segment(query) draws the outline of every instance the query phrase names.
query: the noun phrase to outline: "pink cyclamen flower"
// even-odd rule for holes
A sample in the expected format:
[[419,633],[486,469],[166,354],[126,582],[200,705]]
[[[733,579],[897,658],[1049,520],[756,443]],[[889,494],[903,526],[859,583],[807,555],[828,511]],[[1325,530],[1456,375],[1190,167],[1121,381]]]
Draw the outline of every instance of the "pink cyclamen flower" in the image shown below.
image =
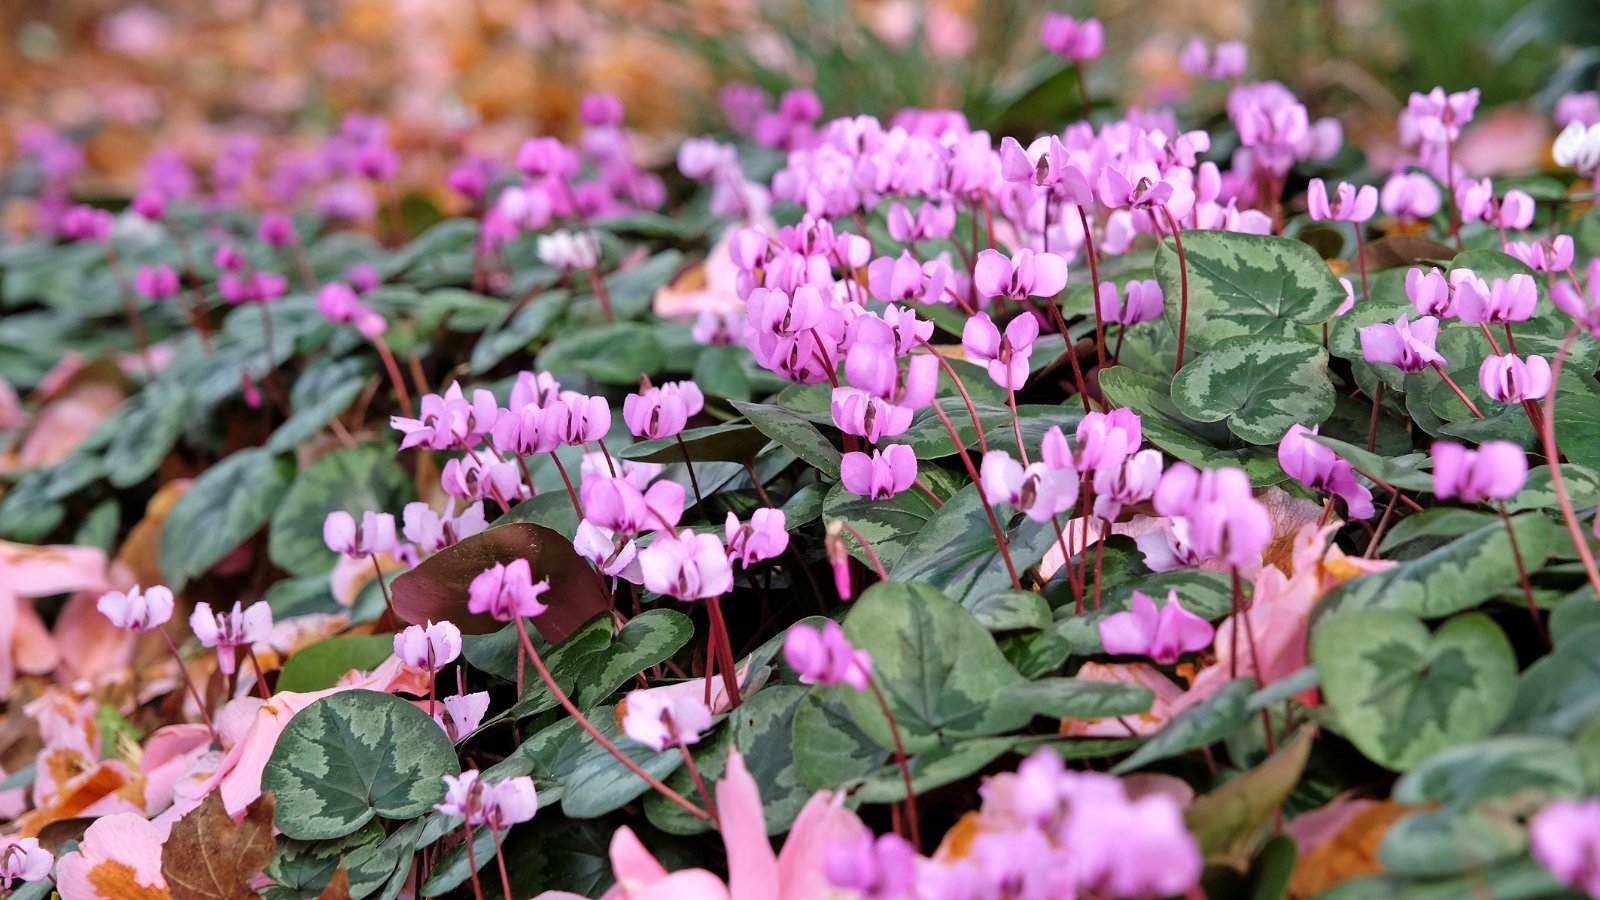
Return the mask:
[[846,452],[841,462],[840,478],[846,489],[860,496],[883,500],[906,490],[915,482],[917,475],[917,459],[911,447],[903,444],[893,444],[873,451],[870,457],[864,452]]
[[41,881],[48,878],[55,861],[52,853],[40,846],[38,839],[33,837],[19,838],[11,837],[9,843],[5,843],[0,851],[0,889],[11,891],[16,884]]
[[1093,514],[1109,522],[1116,520],[1125,506],[1145,502],[1152,498],[1161,478],[1164,466],[1160,450],[1145,449],[1126,457],[1118,466],[1094,470],[1093,480],[1094,492]]
[[633,690],[625,699],[621,725],[624,733],[632,740],[659,752],[670,746],[697,744],[705,730],[712,725],[712,711],[699,697],[691,693],[665,694],[659,690]]
[[1103,282],[1099,287],[1098,304],[1102,318],[1108,322],[1114,322],[1126,326],[1154,320],[1161,316],[1164,304],[1164,296],[1158,281],[1150,280],[1130,280],[1122,289],[1122,295],[1119,299],[1119,290],[1114,282]]
[[856,836],[836,839],[827,846],[823,860],[823,871],[832,887],[854,890],[861,898],[893,898],[913,896],[916,880],[917,850],[909,841],[893,833],[876,836],[868,829],[862,829]]
[[114,218],[109,211],[86,205],[78,205],[70,208],[63,214],[59,226],[62,234],[70,240],[81,241],[103,241],[109,238],[114,224]]
[[703,392],[691,381],[669,383],[646,389],[637,394],[629,394],[624,401],[624,420],[633,435],[640,438],[657,439],[675,436],[682,432],[688,420],[704,408]]
[[1529,320],[1536,310],[1538,299],[1538,285],[1528,274],[1517,274],[1505,279],[1496,278],[1486,289],[1483,280],[1473,277],[1454,281],[1455,293],[1454,313],[1461,321],[1470,324],[1506,324]]
[[1014,391],[1024,386],[1030,370],[1031,352],[1039,333],[1038,320],[1030,313],[1025,312],[1010,321],[1003,334],[985,312],[980,312],[967,320],[963,329],[962,344],[969,358],[985,364],[992,380],[1001,387]]
[[783,648],[785,659],[798,674],[801,683],[815,685],[847,684],[859,692],[866,690],[871,671],[871,657],[867,651],[855,649],[837,622],[828,620],[819,628],[801,623],[790,627],[786,634]]
[[1536,271],[1562,273],[1573,265],[1575,253],[1575,245],[1571,235],[1561,234],[1549,239],[1522,242],[1516,241],[1509,241],[1504,244],[1505,252],[1521,261]]
[[261,600],[244,609],[237,600],[229,612],[214,612],[208,602],[199,602],[190,617],[191,628],[202,645],[217,652],[220,669],[224,675],[232,675],[236,667],[236,648],[267,640],[271,633],[273,619],[270,607]]
[[746,568],[759,561],[776,558],[787,549],[789,541],[783,509],[762,508],[754,511],[748,523],[741,523],[735,513],[730,510],[725,525],[725,539],[730,560],[737,559]]
[[97,600],[97,609],[114,625],[138,634],[159,627],[171,619],[174,609],[174,597],[169,588],[161,585],[154,585],[143,591],[135,584],[127,593],[116,591],[106,593]]
[[[98,818],[88,826],[76,850],[63,854],[57,865],[57,889],[63,898],[75,900],[117,900],[107,895],[105,884],[129,881],[148,896],[167,896],[168,887],[161,868],[162,848],[167,835],[164,827],[145,818],[144,813],[120,812]],[[114,886],[110,893],[118,893]]]
[[1184,524],[1187,543],[1193,554],[1201,558],[1218,558],[1234,566],[1256,563],[1272,538],[1272,520],[1267,508],[1254,497],[1247,474],[1241,469],[1230,467],[1200,470],[1180,461],[1168,467],[1152,499],[1156,511],[1165,516],[1181,518]]
[[1588,330],[1592,336],[1600,340],[1600,258],[1591,259],[1588,268],[1587,291],[1581,292],[1565,280],[1557,281],[1551,290],[1551,300],[1555,306],[1573,318],[1576,324]]
[[979,295],[985,297],[1004,297],[1019,300],[1029,296],[1054,297],[1065,287],[1068,279],[1068,268],[1065,258],[1053,253],[1036,253],[1030,249],[1024,248],[1009,258],[995,249],[987,249],[979,253],[974,269],[973,281]]
[[430,620],[424,625],[412,625],[394,635],[394,654],[409,666],[435,673],[459,657],[462,647],[462,636],[458,627],[449,622],[434,623]]
[[359,527],[349,512],[338,510],[329,513],[325,519],[323,530],[325,545],[333,552],[352,557],[362,557],[391,552],[397,544],[395,519],[392,514],[364,511]]
[[1215,630],[1210,623],[1187,611],[1179,601],[1176,591],[1170,591],[1165,603],[1158,609],[1153,598],[1134,590],[1131,610],[1110,615],[1100,622],[1098,628],[1102,643],[1107,654],[1148,656],[1164,666],[1172,663],[1185,653],[1201,650],[1211,645]]
[[1334,494],[1344,500],[1350,517],[1364,519],[1374,514],[1371,491],[1356,480],[1352,464],[1341,458],[1331,449],[1310,439],[1311,435],[1317,434],[1320,426],[1309,428],[1296,424],[1290,428],[1280,443],[1278,457],[1280,465],[1288,475],[1310,489]]
[[1432,446],[1434,494],[1440,499],[1457,498],[1466,503],[1508,499],[1520,491],[1526,482],[1528,470],[1526,454],[1522,448],[1510,441],[1486,441],[1475,450],[1452,442],[1438,441]]
[[1432,316],[1424,316],[1413,322],[1403,315],[1393,323],[1378,323],[1360,328],[1359,333],[1363,356],[1369,363],[1394,365],[1407,372],[1416,372],[1433,365],[1442,365],[1447,361],[1435,348],[1440,320]]
[[729,592],[733,586],[732,566],[722,541],[713,534],[697,534],[691,529],[684,529],[675,535],[669,531],[660,532],[649,546],[639,551],[638,560],[645,585],[649,590],[685,601],[716,597]]
[[1453,286],[1439,269],[1431,268],[1425,272],[1420,268],[1413,268],[1407,271],[1405,279],[1406,292],[1413,305],[1422,315],[1448,318],[1453,316],[1455,303]]
[[1310,217],[1313,221],[1334,220],[1361,223],[1370,220],[1376,211],[1378,202],[1378,190],[1370,185],[1358,187],[1347,182],[1341,182],[1336,189],[1336,197],[1331,205],[1325,184],[1321,178],[1312,178],[1308,185],[1307,196]]
[[469,585],[468,610],[475,614],[489,614],[499,621],[510,621],[515,618],[537,617],[548,609],[538,598],[550,588],[548,577],[536,583],[532,579],[531,567],[527,559],[519,558],[507,564],[496,564],[477,575]]
[[319,289],[317,303],[318,312],[331,322],[342,324],[352,324],[363,334],[370,338],[385,333],[388,324],[381,314],[363,305],[355,288],[340,282],[329,282]]
[[1034,521],[1045,522],[1072,507],[1077,501],[1079,490],[1077,473],[1070,470],[1057,470],[1040,461],[1025,467],[1003,450],[990,450],[982,459],[980,485],[986,499],[992,504],[1008,504]]
[[135,290],[143,296],[152,300],[164,300],[177,294],[180,286],[179,278],[175,270],[165,264],[161,265],[141,267],[135,274],[134,282]]
[[1396,218],[1406,220],[1428,219],[1438,212],[1442,202],[1442,195],[1436,183],[1426,174],[1401,172],[1390,176],[1380,193],[1380,205],[1385,213]]
[[1094,60],[1100,56],[1104,47],[1103,27],[1099,20],[1091,18],[1079,20],[1064,14],[1046,13],[1041,24],[1040,40],[1046,50],[1069,61],[1080,62]]
[[530,178],[539,178],[547,176],[568,177],[577,174],[581,164],[577,153],[558,139],[551,137],[537,137],[526,140],[519,149],[516,159],[517,168]]
[[1585,892],[1592,898],[1600,897],[1600,797],[1590,797],[1582,800],[1557,799],[1550,802],[1530,820],[1528,828],[1531,855],[1552,874],[1560,884]]
[[444,698],[441,702],[443,709],[433,717],[453,743],[458,743],[478,728],[487,712],[490,702],[490,694],[486,691],[463,695],[455,695]]
[[1524,360],[1513,354],[1487,356],[1479,370],[1479,385],[1487,395],[1502,403],[1512,403],[1540,399],[1547,395],[1552,385],[1552,374],[1549,362],[1543,356],[1531,355]]
[[270,211],[263,214],[258,225],[258,235],[264,243],[274,247],[288,247],[299,239],[292,218],[281,212]]
[[1437,87],[1425,94],[1415,92],[1410,95],[1407,112],[1418,137],[1425,141],[1434,142],[1453,141],[1459,138],[1462,126],[1471,121],[1479,99],[1479,92],[1476,88],[1447,95],[1442,87]]
[[538,808],[536,788],[530,776],[520,776],[493,783],[484,782],[478,770],[467,770],[459,776],[442,775],[447,788],[445,800],[434,806],[436,810],[446,815],[464,818],[467,824],[486,826],[492,830],[499,831],[533,818]]

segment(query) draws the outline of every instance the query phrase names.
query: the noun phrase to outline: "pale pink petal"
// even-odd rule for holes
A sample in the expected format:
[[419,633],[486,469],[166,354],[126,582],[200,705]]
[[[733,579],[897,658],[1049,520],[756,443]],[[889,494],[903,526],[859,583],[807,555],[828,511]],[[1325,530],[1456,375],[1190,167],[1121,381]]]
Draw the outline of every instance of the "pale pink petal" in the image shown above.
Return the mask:
[[843,796],[826,791],[819,791],[810,798],[795,820],[778,857],[778,881],[782,900],[805,900],[828,896],[832,888],[824,873],[824,858],[828,845],[835,841],[855,839],[865,828],[855,813],[843,806]]
[[741,900],[778,900],[778,865],[767,836],[764,815],[758,788],[736,747],[730,750],[724,777],[716,786],[716,798],[730,871],[729,888]]

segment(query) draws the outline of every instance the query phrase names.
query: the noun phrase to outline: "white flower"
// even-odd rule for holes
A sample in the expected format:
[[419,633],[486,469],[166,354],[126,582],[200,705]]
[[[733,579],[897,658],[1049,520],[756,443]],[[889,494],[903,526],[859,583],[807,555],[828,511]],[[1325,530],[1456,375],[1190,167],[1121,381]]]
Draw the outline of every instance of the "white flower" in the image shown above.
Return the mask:
[[542,262],[554,268],[568,270],[591,269],[597,264],[599,253],[598,241],[592,233],[574,233],[566,231],[558,231],[537,238],[537,253]]
[[1586,126],[1581,122],[1575,121],[1568,124],[1555,140],[1552,152],[1555,162],[1585,175],[1593,174],[1600,165],[1600,124]]

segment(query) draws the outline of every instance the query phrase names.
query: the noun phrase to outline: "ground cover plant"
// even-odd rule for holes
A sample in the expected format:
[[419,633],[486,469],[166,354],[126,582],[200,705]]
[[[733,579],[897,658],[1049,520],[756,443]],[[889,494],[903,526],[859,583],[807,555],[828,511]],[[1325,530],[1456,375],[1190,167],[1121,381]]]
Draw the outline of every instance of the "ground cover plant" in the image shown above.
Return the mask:
[[1564,93],[1546,172],[1470,172],[1461,161],[1481,95],[1434,88],[1408,96],[1396,159],[1353,161],[1338,119],[1314,117],[1283,83],[1252,80],[1244,46],[1193,40],[1177,60],[1226,113],[1198,128],[1187,110],[1126,108],[1089,90],[1105,40],[1098,21],[1047,14],[1038,38],[1081,113],[1044,135],[985,132],[956,110],[908,108],[881,118],[828,107],[809,89],[725,88],[726,133],[682,141],[669,167],[646,167],[616,96],[584,97],[577,138],[529,137],[512,156],[453,158],[441,185],[466,212],[413,230],[386,120],[352,115],[307,151],[229,142],[206,169],[157,151],[126,202],[87,204],[76,188],[82,150],[67,134],[33,128],[22,144],[34,231],[0,246],[0,686],[8,692],[0,754],[0,893],[32,898],[274,897],[947,898],[1600,896],[1600,225],[1591,182],[1600,164],[1600,94]]

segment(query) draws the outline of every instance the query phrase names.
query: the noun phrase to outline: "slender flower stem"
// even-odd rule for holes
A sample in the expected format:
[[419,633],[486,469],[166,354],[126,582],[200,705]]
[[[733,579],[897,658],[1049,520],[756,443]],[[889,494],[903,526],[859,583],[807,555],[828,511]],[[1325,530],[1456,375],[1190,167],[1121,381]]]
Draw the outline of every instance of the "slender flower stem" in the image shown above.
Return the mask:
[[615,323],[615,318],[610,301],[609,295],[605,287],[603,279],[599,275],[596,268],[591,267],[587,271],[588,279],[602,310],[606,323]]
[[1161,208],[1172,232],[1180,269],[1180,315],[1178,333],[1178,342],[1174,372],[1180,371],[1184,361],[1187,330],[1188,306],[1189,297],[1187,264],[1185,251],[1181,240],[1180,231],[1170,211],[1163,205]]
[[835,520],[843,530],[854,538],[866,553],[881,581],[888,581],[889,577],[881,560],[870,542],[846,521],[841,519]]
[[701,774],[686,743],[681,738],[676,742],[693,783],[702,802],[710,814],[711,820],[720,830],[721,826],[720,817],[710,792],[704,782]]
[[[562,462],[556,452],[552,450],[549,454],[555,465],[577,514],[580,519],[585,518],[585,513],[577,492]],[[532,484],[530,478],[530,489]]]
[[1504,502],[1502,501],[1497,504],[1499,514],[1506,529],[1512,554],[1519,576],[1519,582],[1528,611],[1535,627],[1548,650],[1553,646],[1548,630],[1540,615],[1513,523]]
[[1087,90],[1084,68],[1080,62],[1075,61],[1074,66],[1083,120],[1088,123],[1092,118],[1093,105]]
[[258,692],[264,700],[270,701],[271,693],[267,686],[264,671],[252,646],[247,645],[246,651],[256,675]]
[[386,607],[390,614],[399,620],[398,614],[394,608],[392,598],[384,578],[382,569],[376,554],[369,554],[368,557],[372,564],[376,579],[385,602]]
[[1445,191],[1449,215],[1449,229],[1459,251],[1465,249],[1460,230],[1460,213],[1456,201],[1453,156],[1453,142],[1449,138],[1447,133],[1445,143]]
[[1385,385],[1381,378],[1377,383],[1373,393],[1367,438],[1366,449],[1369,453],[1374,452],[1376,441],[1376,431],[1380,414],[1382,396]]
[[876,680],[868,675],[866,682],[887,721],[893,741],[897,763],[900,768],[906,795],[906,815],[905,819],[908,824],[908,838],[919,853],[921,852],[920,830],[914,790],[907,756],[896,720]]
[[309,261],[304,245],[296,238],[291,245],[291,252],[302,280],[308,292],[315,293],[318,288],[318,282]]
[[644,770],[603,735],[577,707],[551,674],[531,641],[522,617],[518,616],[513,619],[521,644],[540,676],[567,714],[573,718],[585,732],[628,769],[669,800],[697,818],[709,820],[709,814]]
[[413,416],[413,409],[409,392],[394,356],[382,335],[376,335],[371,339],[374,346],[378,351],[387,371],[388,376],[396,391],[404,414],[408,417]]
[[1085,611],[1084,603],[1085,595],[1084,588],[1078,579],[1076,567],[1072,563],[1072,554],[1059,515],[1052,516],[1052,522],[1062,554],[1063,561],[1062,565],[1069,577],[1069,584],[1074,593],[1075,603],[1075,614],[1083,615]]
[[721,611],[720,596],[709,598],[708,607],[713,629],[713,643],[719,656],[718,663],[731,708],[737,708],[742,702],[738,682],[737,668],[725,620]]
[[512,900],[513,895],[509,876],[503,852],[502,837],[498,829],[491,827],[490,830],[493,837],[494,847],[503,893],[505,900]]
[[210,710],[188,672],[183,659],[176,646],[162,625],[154,629],[159,633],[179,668],[180,673],[190,694],[203,718],[214,743],[221,749],[222,744],[214,726]]
[[469,862],[469,870],[473,887],[475,900],[483,900],[483,890],[478,874],[479,867],[476,858],[474,844],[474,837],[470,823],[464,821],[462,827],[465,837],[466,850]]
[[1019,457],[1025,468],[1030,463],[1022,432],[1019,413],[1017,408],[1015,390],[1008,390],[1008,404],[1012,413],[1013,429],[1019,453]]
[[115,282],[139,351],[141,368],[147,377],[151,376],[148,340],[131,289],[121,265],[119,256],[108,239],[100,244]]
[[1545,399],[1543,411],[1544,422],[1540,434],[1550,472],[1552,485],[1569,532],[1592,587],[1600,598],[1600,572],[1578,519],[1561,473],[1561,458],[1555,430],[1555,407],[1561,371],[1573,344],[1582,329],[1575,325],[1568,333],[1555,356],[1552,365],[1551,388]]
[[210,329],[204,320],[205,300],[193,252],[181,228],[169,218],[166,222],[169,232],[178,248],[185,271],[185,277],[189,280],[192,303],[189,312],[191,321],[200,336],[203,349],[208,353],[211,349],[211,340]]
[[1368,281],[1367,262],[1365,257],[1364,223],[1358,222],[1353,223],[1356,238],[1357,252],[1356,253],[1362,288],[1362,303],[1370,302],[1370,295]]
[[1441,377],[1447,385],[1466,406],[1473,415],[1479,419],[1484,418],[1482,413],[1453,380],[1440,364],[1433,362],[1432,367]]
[[1087,259],[1090,270],[1093,294],[1091,305],[1094,311],[1095,323],[1097,360],[1100,368],[1105,368],[1107,361],[1105,331],[1105,323],[1099,306],[1100,280],[1098,272],[1097,255],[1092,232],[1092,224],[1084,206],[1078,205],[1078,210],[1083,229]]
[[965,465],[970,477],[977,488],[980,500],[997,541],[997,545],[1015,590],[1022,590],[1021,582],[1010,554],[1008,542],[990,503],[983,493],[980,474],[967,453],[961,448],[962,444],[956,429],[937,402],[932,407],[950,435],[954,445],[958,448],[958,455]]
[[687,470],[697,505],[702,505],[704,502],[687,446],[683,441],[680,433],[674,436]]
[[[988,449],[984,429],[972,400],[961,378],[949,361],[925,339],[920,341],[924,347],[939,363],[957,389],[972,419],[976,433],[980,453],[987,453]],[[952,429],[952,440],[958,452],[964,452],[962,443]],[[944,417],[936,396],[933,403],[934,408]]]

